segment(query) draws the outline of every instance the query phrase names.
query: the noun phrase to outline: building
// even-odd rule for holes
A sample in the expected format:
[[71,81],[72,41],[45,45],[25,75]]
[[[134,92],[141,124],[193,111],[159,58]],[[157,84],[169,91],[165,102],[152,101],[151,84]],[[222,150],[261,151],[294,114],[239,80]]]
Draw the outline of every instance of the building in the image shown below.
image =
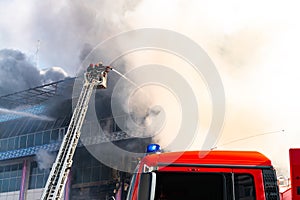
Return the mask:
[[[44,187],[46,182],[53,162],[63,137],[67,130],[72,114],[72,100],[76,101],[76,97],[72,96],[72,90],[74,82],[74,78],[68,79],[0,97],[0,189],[0,200],[31,200],[40,199]],[[68,200],[93,199],[110,199],[118,190],[118,186],[123,184],[129,179],[130,174],[121,172],[102,163],[92,156],[90,152],[85,148],[88,146],[99,146],[103,147],[110,142],[112,142],[117,145],[124,146],[129,142],[134,145],[130,147],[136,151],[142,152],[151,138],[133,138],[121,131],[110,116],[109,111],[103,111],[104,115],[93,121],[89,120],[84,121],[85,127],[82,131],[82,135],[85,135],[84,142],[79,142],[74,158],[72,169],[65,190],[64,199]],[[106,123],[106,133],[99,134],[93,130],[94,123],[102,125]],[[131,169],[137,164],[137,160],[130,160],[123,158],[124,165]]]

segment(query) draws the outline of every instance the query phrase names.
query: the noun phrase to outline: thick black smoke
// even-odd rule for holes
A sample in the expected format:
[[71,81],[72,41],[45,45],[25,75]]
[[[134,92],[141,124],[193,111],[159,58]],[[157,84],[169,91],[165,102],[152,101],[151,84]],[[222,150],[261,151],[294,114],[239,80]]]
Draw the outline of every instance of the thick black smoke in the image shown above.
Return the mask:
[[[72,1],[68,0],[61,3],[48,0],[36,2],[31,11],[32,20],[29,25],[33,28],[29,30],[31,34],[31,38],[35,38],[41,41],[39,56],[42,61],[47,64],[61,66],[67,71],[70,76],[79,76],[83,72],[78,69],[86,57],[98,44],[110,37],[123,31],[130,30],[126,15],[135,9],[142,0],[115,0],[113,4],[110,0],[102,0]],[[112,90],[116,82],[120,77],[112,73],[109,76],[109,86],[107,90],[97,92],[96,98],[97,104],[97,110],[101,114],[100,118],[106,118],[111,116],[110,103]],[[125,68],[125,61],[120,61],[120,65],[118,69],[122,73],[124,69],[119,68]],[[104,65],[110,64],[104,60],[101,60]],[[109,54],[110,49],[103,53]]]
[[94,47],[108,38],[116,34],[129,29],[130,28],[126,19],[126,14],[135,9],[135,8],[141,0],[115,0],[113,3],[108,0],[102,0],[72,1],[68,0],[61,3],[47,0],[36,2],[32,10],[31,32],[32,38],[40,39],[41,43],[40,59],[46,61],[43,63],[59,66],[63,66],[66,71],[72,76],[78,76],[77,72],[82,61],[86,56]]
[[0,52],[0,96],[24,90],[38,86],[48,83],[64,79],[67,75],[61,68],[55,67],[43,71],[37,68],[28,58],[25,54],[18,50],[6,49],[2,49]]

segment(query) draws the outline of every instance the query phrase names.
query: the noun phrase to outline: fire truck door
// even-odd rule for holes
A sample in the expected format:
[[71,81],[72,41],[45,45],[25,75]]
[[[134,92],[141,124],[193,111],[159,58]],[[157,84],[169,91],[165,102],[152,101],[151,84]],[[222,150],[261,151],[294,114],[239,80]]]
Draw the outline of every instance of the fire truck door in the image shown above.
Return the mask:
[[300,149],[291,149],[289,150],[290,158],[290,170],[291,176],[292,194],[292,199],[295,200],[300,200]]
[[236,200],[240,199],[259,200],[264,200],[265,198],[264,188],[263,181],[262,173],[261,169],[232,169],[234,175],[233,180],[234,178],[234,183],[233,187],[234,187],[235,198]]

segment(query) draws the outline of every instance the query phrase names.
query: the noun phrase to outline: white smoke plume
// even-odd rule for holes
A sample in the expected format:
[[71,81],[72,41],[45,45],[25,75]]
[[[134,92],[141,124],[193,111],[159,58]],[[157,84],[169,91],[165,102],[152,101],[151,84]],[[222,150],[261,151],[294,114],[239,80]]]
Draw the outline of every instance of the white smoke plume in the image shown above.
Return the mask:
[[41,70],[40,73],[44,82],[47,83],[52,83],[50,82],[66,79],[64,78],[68,77],[68,75],[62,68],[58,67],[52,67],[50,68],[45,70]]
[[56,154],[52,152],[48,152],[47,150],[41,149],[37,152],[36,156],[36,160],[38,164],[38,168],[42,170],[42,169],[49,170],[52,166],[53,162],[54,163],[56,156]]
[[[296,8],[299,4],[294,1],[280,1],[276,2],[270,1],[238,1],[232,0],[223,2],[215,0],[211,1],[170,1],[156,2],[144,0],[129,17],[132,27],[155,27],[173,30],[186,35],[201,45],[216,64],[224,84],[226,97],[226,117],[221,139],[216,145],[219,149],[256,150],[266,154],[277,168],[285,169],[279,171],[288,171],[289,167],[288,158],[288,148],[300,146],[298,122],[300,110],[299,102],[300,96],[296,91],[299,84],[299,69],[298,48],[300,43],[299,36],[299,14]],[[201,141],[197,138],[191,148],[197,149],[201,147]],[[238,142],[230,143],[228,142],[242,138]],[[209,118],[204,116],[203,121]],[[245,139],[255,135],[259,136]],[[163,58],[158,61],[160,63]]]

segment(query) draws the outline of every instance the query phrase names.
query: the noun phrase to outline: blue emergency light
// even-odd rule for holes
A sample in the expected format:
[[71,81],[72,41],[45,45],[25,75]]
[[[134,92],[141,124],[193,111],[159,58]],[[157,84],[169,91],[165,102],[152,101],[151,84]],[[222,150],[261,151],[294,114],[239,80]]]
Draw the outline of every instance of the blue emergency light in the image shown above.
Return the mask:
[[161,148],[160,145],[156,144],[149,144],[147,147],[146,153],[151,153],[149,154],[153,153],[156,153],[161,152]]

